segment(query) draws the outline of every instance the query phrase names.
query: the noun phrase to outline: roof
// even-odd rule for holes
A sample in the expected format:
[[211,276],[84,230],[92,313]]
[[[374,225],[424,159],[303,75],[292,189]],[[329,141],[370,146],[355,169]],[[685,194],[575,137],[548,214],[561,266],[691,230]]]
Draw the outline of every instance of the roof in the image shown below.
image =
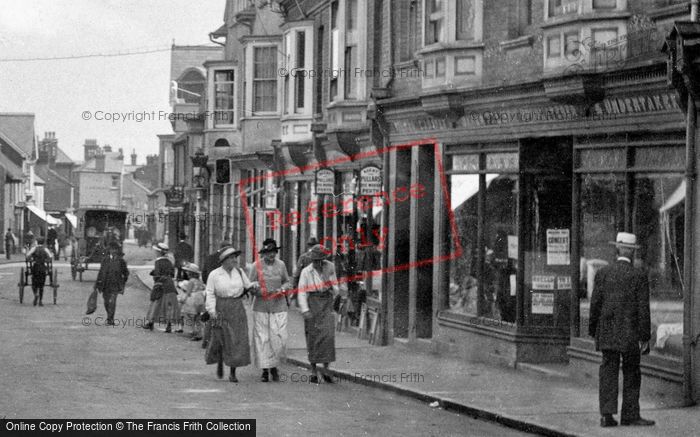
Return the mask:
[[11,140],[13,144],[20,148],[23,152],[29,155],[33,154],[35,146],[35,132],[34,127],[35,115],[32,113],[0,113],[0,130]]
[[225,37],[228,35],[228,29],[226,24],[224,24],[214,31],[210,33],[210,36],[214,38]]
[[182,74],[186,70],[192,67],[200,67],[208,60],[224,60],[224,47],[218,46],[202,46],[173,46],[171,53],[171,65],[170,80],[177,80]]
[[147,187],[135,179],[134,180],[133,175],[124,175],[127,176],[123,179],[132,183],[133,183],[133,185],[142,190],[146,193],[148,194],[152,194],[152,190],[151,190]]
[[56,161],[57,164],[75,164],[75,163],[61,148],[57,146]]
[[42,177],[43,179],[51,181],[52,183],[55,181],[59,181],[67,185],[72,186],[71,182],[56,172],[45,165],[37,165],[35,168],[35,174]]
[[[105,166],[104,173],[121,173],[124,166],[123,159],[119,159],[120,153],[118,152],[104,152]],[[92,158],[84,163],[77,171],[80,172],[96,172],[96,158]]]

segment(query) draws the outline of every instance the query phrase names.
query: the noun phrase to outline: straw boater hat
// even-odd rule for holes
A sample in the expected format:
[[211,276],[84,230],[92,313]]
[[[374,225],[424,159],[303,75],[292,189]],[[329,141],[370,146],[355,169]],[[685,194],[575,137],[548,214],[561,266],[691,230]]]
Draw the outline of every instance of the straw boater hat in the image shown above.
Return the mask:
[[236,256],[240,255],[241,251],[236,249],[232,247],[228,247],[224,249],[220,252],[219,258],[220,262],[222,262],[226,259],[232,256]]
[[165,252],[169,251],[169,248],[167,244],[160,242],[153,246],[152,247],[153,249],[159,252]]
[[325,252],[327,252],[325,248],[319,244],[317,245],[316,245],[310,250],[309,257],[312,261],[320,260],[324,260],[328,258],[328,254]]
[[634,249],[638,249],[641,247],[637,243],[636,235],[629,233],[623,232],[619,232],[616,237],[616,241],[612,242],[612,241],[608,242],[618,247],[630,248]]
[[183,265],[183,270],[194,273],[199,274],[201,274],[201,271],[198,265],[194,263],[185,263],[187,264]]
[[281,246],[277,246],[276,240],[271,238],[267,238],[269,239],[264,240],[262,249],[259,252],[259,254],[262,254],[270,252],[278,252],[281,248]]

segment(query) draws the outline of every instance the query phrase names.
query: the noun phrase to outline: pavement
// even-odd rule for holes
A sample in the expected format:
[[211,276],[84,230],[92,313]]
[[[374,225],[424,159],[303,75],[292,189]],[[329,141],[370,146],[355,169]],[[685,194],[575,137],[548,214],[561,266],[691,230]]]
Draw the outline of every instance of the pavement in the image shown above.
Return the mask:
[[[554,374],[550,375],[524,370],[471,362],[413,350],[400,345],[384,347],[371,345],[365,340],[359,340],[354,332],[341,332],[336,335],[336,360],[331,370],[340,384],[351,383],[380,388],[474,417],[495,422],[525,432],[553,436],[682,436],[695,435],[700,427],[700,407],[685,408],[667,405],[663,400],[641,398],[642,417],[657,421],[653,427],[628,427],[600,428],[599,421],[597,389]],[[295,308],[290,312],[287,363],[309,368],[304,340],[303,319]],[[147,287],[153,284],[147,271],[139,271],[137,275]]]
[[[162,325],[151,331],[141,328],[149,300],[149,291],[139,280],[136,272],[148,272],[153,266],[133,267],[125,292],[118,299],[114,328],[104,326],[105,312],[99,297],[97,311],[89,316],[85,316],[85,305],[97,275],[96,271],[87,271],[83,282],[71,280],[69,267],[58,267],[60,287],[57,302],[35,307],[26,301],[22,305],[18,302],[16,279],[19,269],[13,265],[1,265],[0,270],[0,318],[4,323],[0,335],[3,351],[0,355],[0,416],[10,419],[103,419],[107,418],[200,419],[215,421],[226,418],[256,419],[258,436],[348,436],[369,435],[396,436],[415,435],[440,437],[447,436],[509,437],[524,436],[523,432],[437,408],[431,408],[427,403],[387,391],[356,384],[319,385],[307,383],[307,370],[284,362],[279,368],[283,383],[260,383],[260,370],[252,365],[238,368],[239,384],[215,377],[215,366],[206,366],[200,343],[190,341],[185,334],[164,334]],[[303,334],[296,329],[291,332],[290,346],[301,349],[304,345]],[[0,435],[11,435],[0,430]]]

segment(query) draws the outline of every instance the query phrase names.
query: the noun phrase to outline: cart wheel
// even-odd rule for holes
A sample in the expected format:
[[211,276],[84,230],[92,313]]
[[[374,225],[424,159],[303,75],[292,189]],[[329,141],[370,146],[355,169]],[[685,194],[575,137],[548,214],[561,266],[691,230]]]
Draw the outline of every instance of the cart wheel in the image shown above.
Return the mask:
[[57,290],[59,286],[58,281],[58,276],[57,269],[54,268],[53,271],[52,279],[52,283],[51,285],[53,289],[53,302],[55,306],[57,302]]
[[24,287],[26,286],[25,277],[25,270],[23,266],[20,271],[20,279],[18,284],[19,290],[19,301],[21,305],[23,303],[24,291]]

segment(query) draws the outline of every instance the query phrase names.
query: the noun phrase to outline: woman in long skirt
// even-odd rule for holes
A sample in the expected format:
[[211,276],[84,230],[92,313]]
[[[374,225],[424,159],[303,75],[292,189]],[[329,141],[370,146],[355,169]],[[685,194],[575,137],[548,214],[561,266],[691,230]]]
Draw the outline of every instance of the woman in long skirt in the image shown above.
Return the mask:
[[152,247],[159,255],[155,262],[154,269],[151,274],[154,278],[154,287],[151,298],[151,303],[148,311],[147,318],[148,322],[144,326],[144,328],[153,330],[155,322],[161,323],[162,322],[166,323],[166,328],[165,332],[171,332],[172,328],[172,323],[176,323],[180,318],[179,304],[177,300],[177,291],[173,279],[175,272],[173,264],[168,256],[169,247],[164,243],[159,243]]
[[[335,361],[335,318],[333,314],[333,304],[335,296],[340,293],[333,263],[326,260],[327,256],[321,244],[312,248],[308,256],[313,262],[302,270],[298,287],[298,298],[299,306],[305,321],[305,330],[308,358],[312,368],[311,382],[318,383],[322,378],[325,382],[332,383],[333,381],[327,371],[330,362]],[[317,364],[323,363],[324,372],[319,371]]]
[[257,286],[257,282],[251,283],[246,274],[238,266],[238,255],[242,252],[230,247],[223,250],[219,257],[222,265],[210,273],[207,279],[205,305],[212,321],[211,338],[206,350],[205,359],[207,364],[217,364],[217,377],[223,378],[223,365],[230,366],[229,382],[238,383],[235,372],[237,367],[243,367],[251,363],[247,317],[243,302],[244,297],[247,290]]

